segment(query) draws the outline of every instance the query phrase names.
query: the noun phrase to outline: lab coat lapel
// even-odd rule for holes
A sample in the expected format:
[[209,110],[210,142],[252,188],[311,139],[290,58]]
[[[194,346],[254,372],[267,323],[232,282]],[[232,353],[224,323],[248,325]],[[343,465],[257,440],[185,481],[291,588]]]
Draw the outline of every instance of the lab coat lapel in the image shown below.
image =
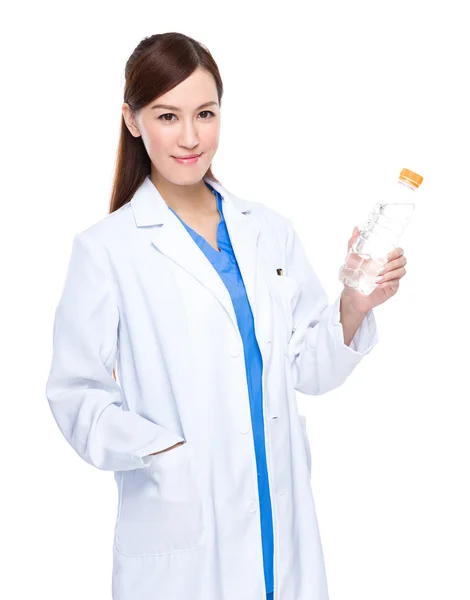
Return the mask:
[[[171,211],[163,198],[148,176],[132,197],[131,204],[137,227],[158,225],[152,233],[151,241],[157,250],[176,263],[194,277],[212,293],[221,304],[236,327],[238,327],[236,316],[229,292],[216,270],[198,246],[175,214]],[[254,307],[255,299],[256,254],[259,226],[244,214],[243,207],[237,205],[228,192],[214,180],[206,178],[209,183],[222,194],[224,216],[234,252],[240,268],[250,302]]]
[[223,213],[231,243],[240,271],[248,298],[254,314],[257,303],[256,281],[258,261],[258,243],[260,232],[257,222],[249,215],[250,210],[241,200],[231,196],[228,192],[219,185],[218,186],[212,181],[210,181],[211,185],[221,193],[224,199],[222,205]]
[[264,361],[268,361],[271,345],[273,319],[271,300],[267,275],[270,271],[270,260],[260,242],[260,228],[256,219],[250,215],[251,211],[250,203],[231,194],[217,182],[211,179],[206,179],[224,198],[222,206],[229,236],[242,277],[254,318],[255,333],[260,346]]

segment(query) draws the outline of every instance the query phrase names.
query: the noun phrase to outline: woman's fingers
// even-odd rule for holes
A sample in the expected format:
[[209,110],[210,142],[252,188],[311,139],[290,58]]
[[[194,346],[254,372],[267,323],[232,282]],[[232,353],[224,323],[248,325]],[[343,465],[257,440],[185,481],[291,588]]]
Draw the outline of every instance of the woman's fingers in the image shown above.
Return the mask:
[[382,268],[377,271],[378,276],[379,275],[386,273],[384,272],[389,272],[399,268],[403,267],[407,264],[407,260],[405,256],[400,256],[399,258],[390,260],[386,263],[384,264]]
[[375,289],[382,289],[386,290],[388,289],[395,293],[398,290],[400,282],[400,279],[392,279],[392,280],[379,283]]
[[356,226],[353,231],[353,233],[351,237],[348,242],[348,253],[351,248],[352,245],[359,234],[359,230],[357,226]]
[[402,248],[401,247],[396,247],[392,252],[391,251],[387,257],[388,261],[393,260],[400,257],[404,255],[404,252]]
[[375,282],[377,283],[389,281],[397,279],[401,279],[406,273],[406,271],[405,267],[400,267],[402,268],[394,268],[396,269],[386,271],[384,274],[376,278]]

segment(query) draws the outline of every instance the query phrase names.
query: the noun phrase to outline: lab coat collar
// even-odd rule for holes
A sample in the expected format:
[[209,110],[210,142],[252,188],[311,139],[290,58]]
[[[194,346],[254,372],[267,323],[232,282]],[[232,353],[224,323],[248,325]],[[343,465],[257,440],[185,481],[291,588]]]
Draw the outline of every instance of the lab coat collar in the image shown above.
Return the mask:
[[[144,226],[164,224],[168,217],[168,206],[156,187],[152,182],[148,174],[145,179],[135,193],[130,202],[137,227]],[[250,203],[229,193],[220,183],[209,177],[204,177],[204,180],[220,193],[223,199],[223,209],[225,214],[225,206],[230,203],[239,213],[246,214],[251,212],[251,208]]]
[[[237,319],[229,292],[216,270],[194,241],[176,215],[170,209],[148,175],[135,193],[130,202],[136,225],[144,229],[150,226],[159,226],[151,228],[151,241],[157,250],[176,263],[194,277],[214,295],[224,308],[238,330]],[[211,178],[204,177],[206,181],[221,194],[224,218],[237,262],[244,282],[249,301],[256,315],[257,300],[256,283],[258,252],[258,241],[260,230],[258,223],[251,215],[250,203],[229,193],[227,189]]]

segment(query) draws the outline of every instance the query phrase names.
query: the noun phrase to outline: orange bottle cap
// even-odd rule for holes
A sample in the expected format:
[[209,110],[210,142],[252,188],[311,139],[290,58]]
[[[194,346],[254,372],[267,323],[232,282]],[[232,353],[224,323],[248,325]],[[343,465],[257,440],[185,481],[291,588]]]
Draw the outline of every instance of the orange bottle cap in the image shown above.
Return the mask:
[[405,168],[403,168],[400,173],[400,174],[399,178],[410,183],[415,187],[418,188],[421,183],[422,183],[423,179],[423,177],[416,173],[412,171]]

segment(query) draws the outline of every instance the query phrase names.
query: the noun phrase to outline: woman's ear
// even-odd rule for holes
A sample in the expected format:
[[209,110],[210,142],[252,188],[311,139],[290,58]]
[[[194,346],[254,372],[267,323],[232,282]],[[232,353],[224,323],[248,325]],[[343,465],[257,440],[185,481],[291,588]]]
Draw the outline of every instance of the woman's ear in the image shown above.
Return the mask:
[[135,115],[127,103],[124,103],[122,107],[122,114],[126,125],[131,134],[135,137],[140,137],[141,135],[140,131],[137,124]]

